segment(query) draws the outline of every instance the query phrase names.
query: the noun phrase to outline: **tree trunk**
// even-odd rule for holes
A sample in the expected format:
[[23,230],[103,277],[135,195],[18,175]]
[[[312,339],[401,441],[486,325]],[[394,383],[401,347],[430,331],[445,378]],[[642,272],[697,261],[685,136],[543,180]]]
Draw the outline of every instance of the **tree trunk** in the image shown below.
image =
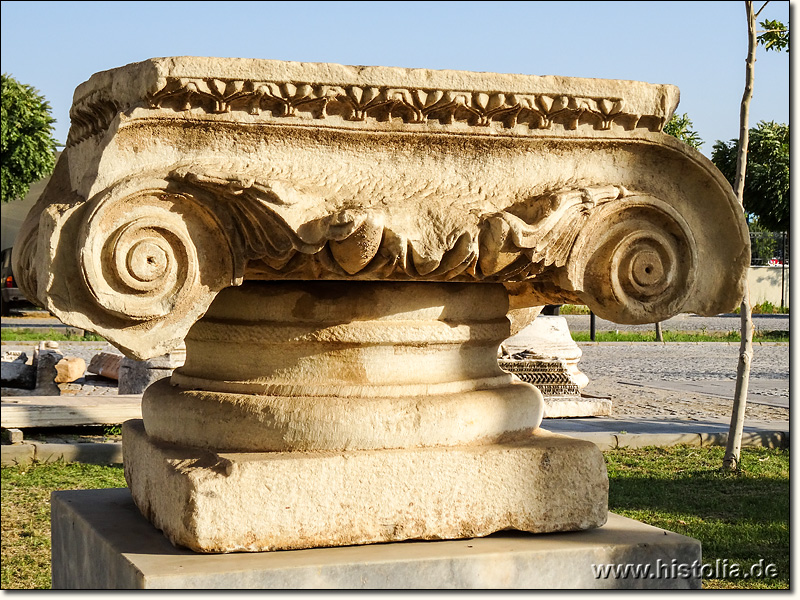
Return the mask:
[[[750,371],[753,354],[752,338],[753,334],[753,326],[748,284],[745,279],[744,297],[741,306],[741,339],[734,400],[729,433],[722,467],[729,470],[738,470],[740,459],[742,434],[743,430]],[[749,107],[753,90],[757,43],[756,32],[756,18],[751,0],[745,2],[748,25],[748,54],[746,64],[746,83],[741,105],[740,118],[739,150],[737,160],[737,168],[734,188],[739,201],[743,206],[743,195],[746,172],[747,153],[749,140]]]
[[656,322],[655,325],[655,332],[656,338],[655,338],[657,342],[664,342],[663,338],[662,327],[661,322]]

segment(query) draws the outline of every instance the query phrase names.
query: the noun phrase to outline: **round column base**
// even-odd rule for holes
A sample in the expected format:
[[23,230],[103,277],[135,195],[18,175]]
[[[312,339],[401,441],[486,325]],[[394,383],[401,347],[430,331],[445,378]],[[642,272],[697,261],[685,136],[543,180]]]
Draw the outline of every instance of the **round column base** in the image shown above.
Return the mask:
[[186,363],[167,379],[150,386],[143,396],[142,415],[149,436],[155,440],[217,451],[252,452],[330,451],[451,446],[494,443],[532,432],[542,421],[544,401],[536,387],[517,381],[498,367],[497,347],[509,335],[508,296],[500,284],[352,282],[249,282],[238,288],[225,289],[186,336]]

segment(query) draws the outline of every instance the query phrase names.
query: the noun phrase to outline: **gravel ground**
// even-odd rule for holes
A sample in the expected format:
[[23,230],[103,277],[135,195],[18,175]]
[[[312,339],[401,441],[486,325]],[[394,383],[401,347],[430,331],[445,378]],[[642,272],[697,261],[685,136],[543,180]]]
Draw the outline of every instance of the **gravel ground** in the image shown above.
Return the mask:
[[[590,382],[584,392],[595,395],[612,397],[612,416],[616,418],[659,418],[701,420],[709,418],[731,418],[732,400],[689,391],[672,391],[659,386],[659,382],[690,382],[707,383],[720,382],[721,387],[731,389],[736,377],[739,345],[722,343],[629,343],[580,343],[583,355],[578,367],[589,377]],[[764,383],[759,389],[759,397],[770,397],[789,399],[789,344],[763,344],[755,346],[750,378],[752,388]],[[748,420],[789,420],[789,409],[749,401],[745,414]],[[624,385],[623,381],[640,385]]]

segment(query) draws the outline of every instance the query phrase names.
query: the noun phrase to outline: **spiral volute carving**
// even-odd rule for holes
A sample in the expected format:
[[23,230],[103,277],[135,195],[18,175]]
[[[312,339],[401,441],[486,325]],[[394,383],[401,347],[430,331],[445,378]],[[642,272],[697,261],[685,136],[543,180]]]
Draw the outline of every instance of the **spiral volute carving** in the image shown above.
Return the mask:
[[198,298],[206,295],[209,287],[215,290],[230,284],[232,269],[227,239],[213,217],[187,195],[171,193],[157,187],[140,188],[129,195],[123,185],[108,194],[94,200],[90,215],[83,225],[85,242],[80,250],[80,263],[86,286],[97,303],[108,312],[133,321],[149,321],[187,310]]
[[630,323],[650,323],[668,318],[678,313],[692,289],[697,269],[697,247],[689,226],[675,210],[665,203],[651,197],[636,196],[602,206],[586,226],[573,251],[573,255],[577,257],[573,273],[586,302],[598,316],[617,322]]

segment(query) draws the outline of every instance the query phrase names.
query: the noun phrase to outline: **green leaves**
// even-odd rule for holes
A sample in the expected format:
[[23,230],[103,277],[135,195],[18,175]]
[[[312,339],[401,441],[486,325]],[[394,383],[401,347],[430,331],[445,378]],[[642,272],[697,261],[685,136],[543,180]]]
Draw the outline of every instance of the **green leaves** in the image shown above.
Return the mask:
[[765,20],[760,23],[760,27],[764,30],[757,38],[759,43],[762,44],[767,51],[772,50],[780,52],[785,49],[789,53],[789,27],[776,20]]
[[2,74],[2,112],[0,124],[0,133],[2,164],[2,203],[23,198],[27,193],[31,184],[49,175],[54,168],[56,142],[52,135],[54,119],[51,115],[49,103],[31,86],[22,84],[9,75]]
[[682,141],[695,149],[699,149],[704,142],[695,131],[691,130],[693,123],[686,113],[682,115],[674,114],[664,127],[663,131],[668,134]]
[[[756,127],[749,130],[749,137],[747,163],[743,201],[746,212],[757,216],[760,224],[769,230],[776,231],[789,231],[789,125],[761,120]],[[713,145],[712,160],[732,185],[735,179],[736,165],[739,144],[737,139],[726,142],[718,141]]]

